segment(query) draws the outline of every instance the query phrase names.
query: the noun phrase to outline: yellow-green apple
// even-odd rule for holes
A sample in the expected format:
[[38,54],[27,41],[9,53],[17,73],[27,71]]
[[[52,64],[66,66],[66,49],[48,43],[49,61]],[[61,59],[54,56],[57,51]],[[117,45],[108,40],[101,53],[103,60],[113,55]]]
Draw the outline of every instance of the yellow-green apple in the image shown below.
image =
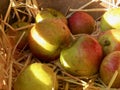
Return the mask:
[[[17,47],[19,49],[23,49],[25,46],[26,45],[28,44],[28,37],[30,29],[31,28],[27,28],[20,30],[16,31],[18,30],[14,31],[10,29],[8,29],[7,28],[6,33],[10,40],[13,47],[14,47],[20,38],[22,38],[18,44]],[[14,23],[13,22],[12,27],[16,29],[19,28],[26,27],[24,26],[30,25],[30,23],[22,21],[18,21]],[[21,37],[22,35],[23,33],[23,37]]]
[[71,46],[67,48],[62,50],[60,56],[60,62],[62,67],[68,72],[74,75],[86,76],[90,76],[96,74],[98,71],[102,58],[102,48],[98,41],[90,35],[86,34],[83,34],[73,42]]
[[106,56],[104,58],[101,64],[100,69],[100,77],[105,84],[108,85],[114,76],[114,78],[115,78],[113,83],[112,86],[112,87],[116,88],[120,88],[120,51],[114,51],[112,52]]
[[95,30],[96,23],[92,16],[85,12],[79,11],[77,11],[71,15],[68,19],[68,25],[70,29],[72,34],[82,34],[80,33],[90,34],[94,32]]
[[113,29],[120,29],[120,8],[110,8],[109,10],[104,13],[100,21],[100,26],[102,31]]
[[120,51],[120,30],[114,29],[110,29],[112,30],[108,30],[100,33],[99,37],[98,35],[98,40],[102,47],[104,55],[105,56],[110,53],[114,51]]
[[67,20],[65,16],[66,15],[64,15],[59,11],[55,9],[51,8],[46,8],[42,9],[39,13],[38,12],[35,18],[36,22],[39,22],[45,19],[58,18],[62,20],[63,22],[67,24]]
[[71,44],[72,37],[69,29],[65,23],[63,23],[61,19],[55,18],[51,18],[53,19],[46,19],[40,22],[35,24],[32,28],[30,32],[29,38],[29,42],[30,50],[32,51],[33,55],[35,55],[37,57],[41,60],[46,61],[51,61],[57,59],[59,56],[61,49],[65,47],[69,46],[70,42]]
[[40,63],[35,63],[31,64],[21,73],[20,74],[17,78],[13,86],[14,90],[58,90],[58,83],[56,75],[53,71],[53,69],[44,64]]

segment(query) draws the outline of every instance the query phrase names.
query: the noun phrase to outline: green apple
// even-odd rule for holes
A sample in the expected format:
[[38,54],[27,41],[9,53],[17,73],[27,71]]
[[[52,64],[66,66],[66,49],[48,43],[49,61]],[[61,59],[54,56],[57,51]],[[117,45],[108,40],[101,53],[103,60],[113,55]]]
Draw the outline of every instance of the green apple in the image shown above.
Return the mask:
[[108,30],[100,33],[99,37],[98,35],[98,40],[102,47],[104,55],[105,56],[110,53],[114,51],[120,51],[120,30],[114,29],[110,29],[112,30]]
[[13,87],[14,89],[15,90],[58,90],[58,84],[57,80],[56,75],[53,71],[52,68],[51,68],[44,64],[40,63],[34,63],[30,65],[17,77],[17,78],[15,82]]
[[100,26],[102,31],[113,29],[120,29],[120,8],[110,8],[109,10],[104,13],[100,21]]
[[43,61],[49,61],[56,60],[59,56],[61,49],[65,47],[69,46],[70,42],[71,44],[72,37],[69,29],[66,24],[61,21],[62,20],[57,18],[53,18],[51,19],[46,19],[40,22],[35,24],[32,28],[30,32],[29,39],[29,43],[30,49],[33,54],[34,55],[38,58]]
[[60,18],[63,22],[67,24],[67,20],[65,16],[59,11],[55,9],[51,8],[45,8],[43,9],[37,14],[35,19],[37,23],[38,22],[39,22],[45,19],[54,18]]

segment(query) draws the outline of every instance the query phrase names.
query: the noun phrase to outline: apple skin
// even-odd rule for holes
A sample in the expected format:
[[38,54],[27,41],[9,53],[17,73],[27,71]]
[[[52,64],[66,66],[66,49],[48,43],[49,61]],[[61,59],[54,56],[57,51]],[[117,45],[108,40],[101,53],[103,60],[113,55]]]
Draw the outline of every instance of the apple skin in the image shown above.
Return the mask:
[[56,75],[53,71],[52,68],[51,68],[44,64],[40,63],[32,63],[34,64],[30,64],[27,68],[26,67],[22,73],[20,73],[20,74],[17,78],[13,86],[14,90],[52,90],[54,87],[54,90],[58,90],[58,83]]
[[59,56],[61,49],[65,48],[65,47],[69,46],[70,42],[71,44],[72,38],[72,37],[69,29],[66,24],[61,21],[61,19],[53,18],[55,19],[51,18],[53,19],[48,19],[41,21],[43,22],[36,23],[33,27],[30,32],[29,39],[29,45],[30,49],[34,56],[35,56],[41,60],[42,61],[48,62],[51,61],[55,60],[60,57]]
[[43,9],[37,14],[35,18],[36,22],[39,22],[45,19],[58,18],[62,20],[65,24],[67,24],[67,20],[65,16],[59,11],[55,9],[51,8],[45,8]]
[[101,46],[96,39],[89,35],[85,34],[82,35],[74,42],[73,43],[70,47],[62,50],[60,56],[60,62],[62,67],[69,73],[74,75],[83,76],[91,76],[97,73],[102,59],[102,48]]
[[[22,49],[26,46],[25,45],[29,44],[28,43],[28,36],[31,28],[27,28],[22,30],[16,31],[14,31],[10,29],[6,30],[6,33],[8,37],[11,42],[12,46],[14,47],[20,38],[24,31],[25,33],[18,45],[17,48],[21,50]],[[30,23],[22,21],[18,21],[14,23],[13,22],[12,27],[16,29],[22,27],[29,25],[30,25]]]
[[112,30],[108,30],[100,33],[99,37],[98,35],[98,40],[100,44],[102,47],[104,55],[105,56],[114,51],[120,51],[120,30],[114,29],[110,29]]
[[104,13],[100,21],[100,25],[101,31],[104,31],[112,29],[120,29],[120,8],[110,8],[109,10]]
[[104,58],[101,64],[100,69],[100,76],[103,82],[107,85],[108,85],[114,74],[117,69],[118,73],[118,74],[112,86],[114,88],[120,88],[120,51],[113,51],[113,52],[109,54],[105,57]]
[[90,34],[94,32],[95,30],[96,23],[92,16],[91,17],[88,13],[80,11],[77,11],[71,15],[68,19],[68,25],[70,29],[72,34],[82,34],[80,33]]

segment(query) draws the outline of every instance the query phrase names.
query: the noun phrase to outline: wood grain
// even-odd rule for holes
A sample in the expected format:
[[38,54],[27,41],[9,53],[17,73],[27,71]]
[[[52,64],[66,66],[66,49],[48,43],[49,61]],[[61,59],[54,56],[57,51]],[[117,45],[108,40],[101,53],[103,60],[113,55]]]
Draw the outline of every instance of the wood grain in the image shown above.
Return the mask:
[[3,17],[6,13],[7,9],[9,5],[10,0],[0,0],[0,15],[3,15]]
[[[55,8],[55,9],[60,11],[64,14],[68,13],[66,12],[70,13],[68,12],[69,8],[71,8],[75,9],[79,8],[84,5],[91,1],[92,0],[37,0],[39,6],[41,9],[41,7],[45,8],[46,7]],[[105,3],[103,6],[103,3],[99,1],[95,1],[97,2],[94,2],[86,7],[87,9],[94,8],[102,8],[106,7]],[[97,12],[87,12],[95,18],[95,19],[101,16],[104,12],[105,11],[100,11],[102,12],[99,11]]]

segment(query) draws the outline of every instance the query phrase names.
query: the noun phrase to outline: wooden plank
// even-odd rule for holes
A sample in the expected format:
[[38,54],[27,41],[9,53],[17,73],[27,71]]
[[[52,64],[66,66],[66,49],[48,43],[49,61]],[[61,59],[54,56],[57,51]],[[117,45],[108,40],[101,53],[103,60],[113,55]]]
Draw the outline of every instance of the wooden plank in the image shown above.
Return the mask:
[[[38,4],[40,8],[43,7],[43,8],[46,7],[55,8],[55,9],[60,11],[64,14],[66,14],[68,12],[69,8],[71,8],[76,9],[81,7],[89,2],[93,1],[91,0],[37,0],[38,2]],[[86,7],[87,9],[94,8],[103,8],[107,6],[107,5],[101,3],[103,2],[100,1],[96,1],[92,3]],[[95,18],[95,19],[101,16],[104,12],[105,11],[100,11],[96,12],[87,12]]]
[[3,15],[4,16],[7,10],[10,0],[0,0],[0,15]]

